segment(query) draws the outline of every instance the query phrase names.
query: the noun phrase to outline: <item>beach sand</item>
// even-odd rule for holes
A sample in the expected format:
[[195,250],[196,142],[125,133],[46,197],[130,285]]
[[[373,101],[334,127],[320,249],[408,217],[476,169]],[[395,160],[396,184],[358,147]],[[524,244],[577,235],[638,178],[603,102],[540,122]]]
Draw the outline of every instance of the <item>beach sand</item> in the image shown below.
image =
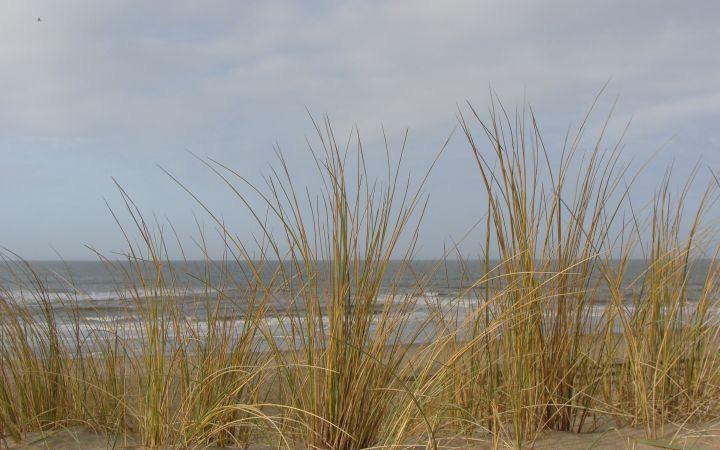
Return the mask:
[[[583,433],[579,434],[567,432],[547,431],[534,444],[526,447],[542,450],[547,449],[587,450],[646,449],[720,449],[720,422],[696,425],[681,429],[675,426],[666,426],[664,434],[656,440],[645,439],[643,430],[638,428],[609,429],[603,432]],[[18,449],[96,450],[112,448],[119,449],[142,449],[130,438],[113,439],[81,428],[70,428],[63,430],[49,432],[44,436],[38,433],[29,434],[25,442],[19,444],[7,443],[9,449]],[[493,445],[480,437],[474,438],[443,438],[438,440],[438,449],[492,449]],[[277,448],[262,444],[252,444],[248,450],[261,450]],[[425,449],[425,444],[410,445],[394,447],[417,450]],[[296,446],[295,450],[305,450],[304,446]],[[499,448],[513,448],[508,445]],[[214,450],[218,447],[207,447]]]

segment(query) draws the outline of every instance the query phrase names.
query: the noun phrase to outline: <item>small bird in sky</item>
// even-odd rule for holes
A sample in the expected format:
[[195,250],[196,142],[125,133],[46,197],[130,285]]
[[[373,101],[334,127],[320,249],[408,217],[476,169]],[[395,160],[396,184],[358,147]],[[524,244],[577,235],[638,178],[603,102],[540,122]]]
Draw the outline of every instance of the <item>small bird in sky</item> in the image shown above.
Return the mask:
[[39,16],[37,19],[37,22],[41,22],[41,18]]

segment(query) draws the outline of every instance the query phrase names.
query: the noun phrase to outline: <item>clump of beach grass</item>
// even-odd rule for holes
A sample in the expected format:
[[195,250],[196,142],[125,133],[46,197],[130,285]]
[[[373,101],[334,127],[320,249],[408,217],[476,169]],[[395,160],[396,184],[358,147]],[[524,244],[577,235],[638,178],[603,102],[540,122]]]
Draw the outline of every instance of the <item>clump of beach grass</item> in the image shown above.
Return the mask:
[[[285,288],[288,301],[284,312],[276,312],[278,327],[266,330],[277,365],[277,382],[295,420],[305,424],[303,441],[315,448],[359,449],[392,442],[406,428],[392,411],[415,404],[412,389],[405,381],[411,366],[409,353],[424,324],[411,322],[417,296],[423,292],[421,281],[408,291],[401,292],[397,282],[410,267],[418,233],[417,224],[425,205],[421,192],[428,174],[419,178],[417,186],[411,188],[411,179],[401,179],[405,140],[396,162],[391,162],[389,148],[385,148],[387,174],[378,180],[369,175],[359,133],[354,132],[342,148],[327,119],[321,124],[314,122],[319,148],[309,150],[316,164],[316,173],[322,187],[315,195],[299,190],[283,157],[279,152],[279,170],[274,170],[264,187],[253,185],[239,173],[213,160],[207,160],[205,164],[226,183],[246,206],[253,204],[248,197],[253,193],[260,198],[260,206],[252,211],[268,243],[269,257],[279,261],[277,282]],[[274,220],[282,231],[276,235],[270,231],[267,220]],[[392,260],[399,268],[388,281],[388,267]],[[405,246],[400,248],[399,243],[405,236]]]
[[633,418],[633,423],[642,425],[650,437],[656,437],[667,423],[695,421],[711,418],[718,413],[718,389],[720,382],[717,311],[719,294],[718,285],[718,249],[713,230],[702,225],[705,213],[716,201],[714,183],[708,186],[698,200],[694,211],[687,215],[688,195],[695,183],[698,166],[676,194],[671,190],[672,177],[669,169],[657,190],[648,218],[644,221],[634,216],[632,231],[635,235],[626,241],[623,251],[625,256],[640,246],[644,271],[627,281],[627,257],[612,270],[606,265],[615,320],[619,325],[622,354],[614,358],[621,362],[616,378],[618,409]]
[[[259,323],[265,315],[266,295],[252,279],[237,279],[235,273],[227,270],[228,261],[199,261],[199,276],[205,288],[192,294],[191,304],[203,310],[205,321],[201,326],[174,301],[179,297],[190,294],[177,275],[172,262],[164,258],[166,250],[161,232],[153,233],[127,195],[123,192],[128,210],[142,237],[137,244],[128,243],[129,252],[120,261],[101,260],[113,274],[119,274],[117,281],[118,302],[133,320],[110,320],[102,325],[88,321],[82,314],[73,295],[49,293],[45,282],[29,263],[16,259],[6,259],[5,263],[14,279],[15,292],[3,292],[0,354],[0,433],[19,441],[27,432],[84,426],[109,435],[108,445],[130,439],[148,447],[224,445],[246,446],[251,436],[264,438],[267,432],[283,441],[274,419],[261,411],[262,391],[270,363],[261,357]],[[228,315],[226,291],[233,287],[242,291],[244,300],[242,317]],[[211,269],[225,276],[219,281],[201,277]],[[250,268],[255,271],[263,270],[261,265]]]
[[588,118],[573,135],[568,134],[561,150],[553,153],[546,148],[537,120],[531,110],[518,110],[509,114],[500,103],[493,101],[486,120],[469,104],[470,117],[483,137],[480,142],[472,124],[464,114],[459,116],[460,124],[476,162],[481,176],[486,211],[484,258],[477,262],[484,266],[485,276],[477,280],[465,294],[474,294],[476,307],[469,316],[466,343],[457,347],[453,361],[458,378],[468,380],[459,384],[462,390],[454,393],[467,417],[462,420],[494,430],[509,427],[518,444],[535,437],[544,429],[580,430],[594,394],[595,376],[603,371],[594,357],[595,338],[608,332],[601,317],[594,324],[592,314],[597,303],[601,280],[598,275],[602,255],[612,250],[614,222],[627,194],[627,167],[619,163],[619,145],[602,152],[604,126],[589,152],[579,152]]
[[[438,449],[455,434],[496,448],[529,446],[546,430],[582,432],[610,425],[642,427],[650,439],[658,438],[667,424],[701,423],[720,417],[717,235],[705,215],[717,200],[717,182],[713,180],[689,215],[686,207],[698,169],[675,194],[670,170],[645,208],[629,195],[639,172],[622,160],[622,138],[606,145],[609,116],[589,139],[591,113],[556,151],[546,146],[537,118],[530,108],[509,112],[495,99],[485,116],[470,105],[457,118],[479,173],[478,216],[482,247],[479,259],[464,258],[455,244],[441,260],[419,271],[414,259],[426,202],[424,189],[435,159],[419,177],[406,176],[403,167],[406,139],[394,158],[386,139],[383,172],[376,177],[357,129],[340,144],[328,120],[313,122],[316,138],[309,151],[319,189],[297,184],[294,169],[281,154],[261,184],[213,159],[198,158],[237,198],[237,206],[252,216],[256,233],[245,242],[182,181],[169,174],[209,216],[222,243],[222,258],[210,253],[201,227],[194,242],[204,257],[202,261],[172,261],[173,247],[186,254],[174,229],[146,219],[128,193],[118,185],[123,208],[111,210],[127,245],[123,255],[111,257],[95,252],[115,281],[122,319],[93,322],[83,313],[72,274],[54,274],[70,293],[51,292],[44,274],[9,250],[2,257],[8,278],[0,287],[0,437],[20,441],[29,433],[81,426],[106,434],[109,445],[135,443],[152,448],[245,447],[260,442],[279,448],[363,449],[418,445]],[[442,271],[456,270],[448,299],[431,295]]]
[[[460,265],[478,264],[482,276],[469,279],[456,300],[465,317],[459,326],[448,325],[447,339],[437,340],[444,351],[443,368],[428,378],[425,390],[435,400],[430,408],[455,429],[470,434],[483,430],[495,442],[521,447],[548,429],[579,432],[600,426],[604,417],[619,424],[644,425],[649,436],[657,436],[662,424],[713,418],[717,384],[717,320],[712,313],[717,307],[716,254],[697,250],[714,241],[701,226],[703,211],[715,200],[715,186],[710,185],[702,197],[696,214],[688,219],[683,208],[691,182],[671,201],[669,175],[652,199],[646,228],[629,194],[638,173],[620,160],[622,138],[608,147],[604,143],[609,115],[588,148],[581,149],[594,105],[576,132],[567,135],[561,151],[548,151],[532,109],[509,112],[498,102],[493,102],[486,119],[468,104],[470,120],[462,113],[458,120],[479,168],[486,208],[483,257]],[[708,264],[700,293],[687,293],[690,280],[702,264]],[[633,260],[645,267],[637,281],[628,280],[627,269]],[[642,260],[632,259],[638,246],[649,249]],[[478,140],[475,129],[484,137]]]

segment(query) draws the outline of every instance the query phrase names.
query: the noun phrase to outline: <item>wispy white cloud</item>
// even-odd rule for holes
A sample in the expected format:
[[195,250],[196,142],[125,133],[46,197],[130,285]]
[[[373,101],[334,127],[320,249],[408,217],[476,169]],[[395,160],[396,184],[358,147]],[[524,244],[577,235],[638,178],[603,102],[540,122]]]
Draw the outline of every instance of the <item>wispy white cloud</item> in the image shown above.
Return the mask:
[[[2,20],[0,51],[2,94],[0,126],[5,134],[31,132],[52,137],[137,132],[161,135],[180,130],[198,132],[210,125],[225,122],[228,115],[239,117],[271,115],[274,109],[299,103],[336,114],[339,119],[375,125],[380,117],[419,127],[445,124],[456,103],[470,97],[484,99],[488,82],[504,93],[526,92],[535,103],[551,110],[585,98],[608,78],[613,80],[612,89],[627,98],[637,116],[660,105],[681,104],[683,99],[720,91],[720,60],[712,56],[720,34],[716,25],[718,6],[713,2],[694,8],[672,2],[598,2],[580,7],[574,2],[424,2],[276,3],[131,3],[90,2],[72,9],[56,3],[6,2]],[[683,104],[681,116],[706,113]]]

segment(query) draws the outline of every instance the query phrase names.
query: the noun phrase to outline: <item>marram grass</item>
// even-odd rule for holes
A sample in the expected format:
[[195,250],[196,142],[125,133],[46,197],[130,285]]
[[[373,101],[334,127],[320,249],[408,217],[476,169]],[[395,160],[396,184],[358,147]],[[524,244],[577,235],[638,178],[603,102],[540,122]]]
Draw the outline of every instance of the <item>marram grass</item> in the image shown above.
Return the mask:
[[[146,219],[121,187],[124,213],[112,211],[128,247],[121,259],[97,256],[115,274],[120,304],[137,316],[133,323],[110,323],[100,327],[83,319],[73,295],[52,293],[33,266],[7,250],[2,259],[10,278],[0,292],[0,434],[3,442],[21,441],[30,433],[82,426],[102,433],[111,447],[135,442],[151,448],[249,447],[350,449],[419,446],[442,449],[448,436],[463,436],[492,447],[524,447],[549,430],[583,432],[604,427],[641,426],[649,440],[657,438],[669,424],[700,423],[720,418],[717,235],[705,215],[717,200],[717,182],[708,186],[692,212],[685,207],[694,176],[676,193],[670,170],[645,208],[630,196],[636,175],[622,159],[621,143],[607,147],[601,134],[587,149],[587,118],[559,149],[547,149],[532,111],[509,113],[496,101],[485,116],[470,106],[458,119],[482,188],[475,207],[483,225],[474,230],[484,244],[480,258],[468,260],[452,247],[441,262],[420,273],[412,262],[426,203],[423,192],[436,160],[414,181],[403,174],[404,144],[396,153],[386,147],[386,173],[379,177],[370,174],[359,132],[340,145],[328,121],[315,123],[318,144],[310,150],[320,188],[313,193],[293,181],[293,171],[281,156],[262,186],[251,182],[240,173],[212,159],[200,160],[255,218],[255,240],[245,243],[181,181],[171,176],[210,217],[224,245],[223,258],[213,259],[207,250],[195,278],[204,288],[192,291],[192,301],[204,320],[199,322],[174,300],[187,287],[167,253],[176,233]],[[446,270],[451,257],[464,285],[449,302],[432,303],[429,284]],[[688,289],[692,277],[702,271],[699,293]],[[628,267],[640,255],[643,271],[633,275]],[[206,236],[200,231],[196,244],[205,249]]]

